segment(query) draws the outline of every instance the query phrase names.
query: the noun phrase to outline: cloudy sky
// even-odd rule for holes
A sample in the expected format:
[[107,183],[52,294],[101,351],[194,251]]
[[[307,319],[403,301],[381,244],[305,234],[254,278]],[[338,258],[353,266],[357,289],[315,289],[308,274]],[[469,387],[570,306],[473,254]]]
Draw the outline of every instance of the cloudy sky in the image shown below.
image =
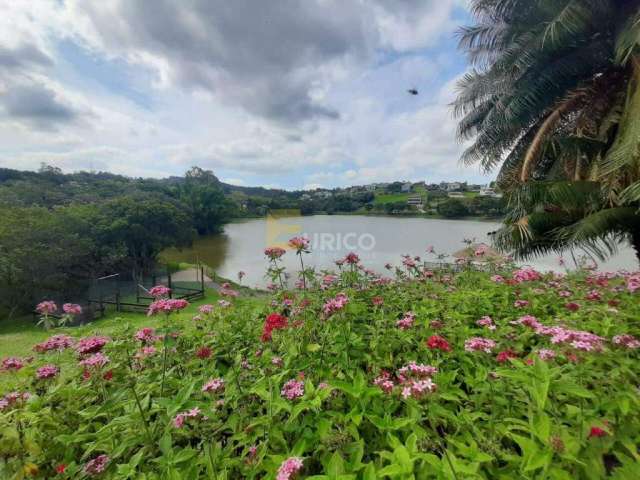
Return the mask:
[[[457,163],[462,146],[455,141],[455,121],[448,106],[455,92],[455,81],[466,69],[464,58],[456,51],[454,29],[470,20],[462,0],[99,0],[0,0],[0,167],[36,170],[43,161],[66,170],[105,170],[132,176],[159,177],[181,174],[194,164],[214,171],[223,181],[243,185],[263,185],[290,189],[339,186],[400,179],[436,181],[457,179],[487,181],[476,168],[463,168]],[[409,88],[419,89],[418,97],[406,93]]]

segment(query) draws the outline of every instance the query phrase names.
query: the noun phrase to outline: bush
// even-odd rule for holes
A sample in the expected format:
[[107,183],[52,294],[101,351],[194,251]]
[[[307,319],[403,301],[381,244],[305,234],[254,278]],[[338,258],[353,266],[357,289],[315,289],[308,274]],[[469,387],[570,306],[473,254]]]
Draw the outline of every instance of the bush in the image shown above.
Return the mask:
[[190,478],[274,478],[277,470],[299,471],[298,478],[460,478],[605,478],[636,478],[640,432],[638,368],[640,303],[634,290],[640,287],[640,276],[580,273],[564,278],[525,269],[495,275],[470,271],[457,274],[431,273],[417,260],[406,256],[393,281],[356,268],[357,257],[349,256],[339,272],[314,277],[307,291],[279,291],[259,304],[246,304],[229,293],[231,302],[202,307],[199,314],[168,314],[161,328],[136,331],[126,326],[110,339],[88,338],[59,353],[66,343],[57,338],[39,346],[36,360],[7,359],[2,363],[17,393],[6,396],[0,405],[2,479],[36,471],[43,478]]

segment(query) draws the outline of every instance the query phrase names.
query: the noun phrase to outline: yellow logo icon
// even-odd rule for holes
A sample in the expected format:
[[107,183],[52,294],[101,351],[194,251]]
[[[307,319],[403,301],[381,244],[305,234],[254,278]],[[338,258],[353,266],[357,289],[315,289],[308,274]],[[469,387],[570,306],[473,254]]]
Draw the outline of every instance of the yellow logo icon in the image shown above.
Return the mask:
[[286,249],[291,249],[288,244],[288,240],[292,237],[302,233],[302,227],[299,223],[294,223],[296,217],[300,217],[300,211],[296,209],[281,209],[272,211],[267,215],[266,224],[266,247],[276,246]]

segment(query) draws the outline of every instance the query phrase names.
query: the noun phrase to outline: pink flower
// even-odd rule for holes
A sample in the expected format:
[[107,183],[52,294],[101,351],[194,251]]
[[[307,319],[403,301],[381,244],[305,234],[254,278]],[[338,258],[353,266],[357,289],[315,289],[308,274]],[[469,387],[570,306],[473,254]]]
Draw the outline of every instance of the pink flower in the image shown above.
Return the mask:
[[136,353],[135,357],[139,359],[144,359],[157,353],[157,349],[153,346],[152,345],[148,346],[143,346],[140,351]]
[[206,315],[212,313],[214,308],[213,305],[209,304],[206,304],[199,307],[199,312],[202,314]]
[[350,265],[354,265],[359,264],[360,260],[359,256],[355,253],[353,252],[349,252],[344,258],[342,263],[346,263]]
[[283,366],[283,360],[282,358],[278,356],[274,356],[271,360],[271,363],[276,366],[281,367]]
[[519,299],[514,302],[514,307],[518,308],[522,308],[528,306],[530,301]]
[[269,259],[274,260],[278,259],[283,256],[286,252],[283,248],[273,246],[275,247],[267,247],[264,251],[265,257],[266,255]]
[[558,294],[560,297],[567,298],[571,296],[572,294],[570,291],[566,290],[561,290],[563,291],[559,291]]
[[2,370],[11,371],[18,371],[24,367],[24,362],[20,359],[16,357],[8,357],[2,360]]
[[490,339],[485,338],[481,337],[474,337],[465,341],[465,350],[469,352],[478,351],[482,351],[486,353],[491,353],[492,349],[496,347],[496,342]]
[[310,243],[308,238],[300,236],[291,238],[288,242],[288,245],[299,253],[308,252]]
[[222,299],[217,301],[218,305],[223,308],[227,308],[231,306],[231,304],[229,301]]
[[76,351],[81,355],[85,355],[101,351],[105,344],[111,340],[107,337],[99,336],[94,336],[92,337],[86,337],[80,340],[79,341],[76,346]]
[[640,289],[640,272],[629,276],[626,279],[626,286],[628,291],[632,293],[633,293]]
[[110,460],[108,456],[104,454],[102,454],[97,457],[93,459],[86,463],[83,470],[86,475],[91,476],[96,476],[104,472]]
[[598,301],[602,299],[602,297],[601,293],[597,290],[593,289],[588,292],[585,297],[588,300],[594,301]]
[[489,278],[495,283],[504,283],[504,278],[500,275],[499,275],[495,274],[497,275],[493,275]]
[[182,412],[176,415],[173,420],[173,423],[176,428],[182,428],[186,420],[190,418],[198,418],[201,414],[201,410],[197,407],[196,407],[188,411]]
[[276,480],[293,480],[295,476],[303,467],[303,459],[298,457],[290,457],[283,462],[280,466],[277,473]]
[[476,325],[486,327],[491,330],[495,330],[496,328],[495,324],[493,322],[492,318],[489,316],[483,316],[482,318],[476,321]]
[[54,313],[57,311],[57,307],[54,301],[41,301],[36,307],[36,311],[42,315],[49,315]]
[[531,328],[536,329],[541,326],[542,326],[538,321],[536,317],[531,315],[525,315],[521,317],[516,321],[511,323],[523,325]]
[[224,390],[225,384],[224,379],[220,378],[210,380],[202,386],[202,392],[209,393],[216,393],[220,392]]
[[98,352],[80,361],[79,365],[90,368],[101,368],[105,366],[110,361],[109,358],[102,353]]
[[156,298],[167,297],[171,293],[171,289],[163,285],[158,285],[153,287],[149,290],[149,294],[153,297]]
[[54,335],[45,341],[41,343],[34,345],[33,350],[37,352],[42,353],[48,352],[54,350],[61,352],[73,345],[73,340],[71,336],[65,335]]
[[402,388],[401,394],[404,399],[406,399],[410,396],[414,398],[419,399],[426,395],[426,394],[434,392],[438,386],[429,378],[422,380],[412,380]]
[[37,379],[49,379],[57,376],[59,372],[59,368],[54,365],[50,364],[41,367],[37,369],[36,374]]
[[148,327],[144,327],[135,334],[134,338],[144,343],[150,343],[154,342],[160,338],[155,335],[155,329]]
[[82,308],[80,305],[76,304],[68,303],[64,303],[66,304],[63,304],[62,308],[65,313],[69,315],[78,315],[82,313]]
[[403,318],[397,321],[396,320],[396,325],[399,329],[404,330],[406,330],[412,327],[414,323],[415,319],[415,314],[412,312],[406,312]]
[[515,271],[514,271],[512,275],[515,282],[520,283],[530,281],[540,280],[542,275],[534,269],[530,267],[524,267]]
[[28,392],[22,392],[22,393],[14,391],[6,394],[0,400],[0,411],[3,411],[9,408],[9,407],[18,406],[27,401],[32,395]]
[[422,379],[433,376],[438,372],[437,368],[430,365],[419,364],[414,361],[409,362],[409,363],[398,370],[397,375],[398,379],[402,382],[409,378],[415,378]]
[[298,381],[293,378],[285,383],[281,391],[281,395],[289,400],[293,400],[302,397],[304,394],[304,384],[302,381]]
[[210,358],[212,354],[212,349],[206,346],[204,346],[199,348],[196,352],[196,356],[202,360]]
[[388,371],[382,370],[379,376],[374,379],[373,383],[380,388],[383,392],[387,393],[391,393],[395,385]]
[[148,308],[147,315],[152,316],[161,313],[169,314],[186,308],[189,304],[186,300],[182,299],[167,299],[161,298],[151,303]]
[[617,335],[612,338],[612,342],[616,345],[625,347],[629,349],[636,349],[640,348],[640,340],[629,334],[624,334],[622,335]]
[[542,360],[548,360],[552,359],[556,357],[556,353],[554,350],[546,349],[541,349],[537,351],[537,353],[538,357]]
[[332,299],[327,300],[323,306],[323,311],[326,317],[328,317],[337,312],[343,309],[347,304],[349,300],[347,296],[343,293],[339,293]]

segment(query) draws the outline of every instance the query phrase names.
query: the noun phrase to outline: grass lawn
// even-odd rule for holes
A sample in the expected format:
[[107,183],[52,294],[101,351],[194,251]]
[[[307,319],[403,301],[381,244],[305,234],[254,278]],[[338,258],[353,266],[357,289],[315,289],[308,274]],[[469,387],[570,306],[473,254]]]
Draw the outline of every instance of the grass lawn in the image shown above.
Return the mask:
[[374,200],[374,204],[385,204],[390,203],[401,202],[406,201],[411,194],[407,193],[394,193],[392,194],[386,194],[376,195]]
[[[25,356],[29,355],[34,344],[41,342],[53,335],[63,333],[78,337],[94,334],[108,335],[127,323],[134,327],[143,326],[156,327],[160,321],[160,317],[147,317],[144,312],[119,312],[113,311],[108,311],[105,317],[86,325],[74,327],[58,328],[47,331],[36,324],[31,315],[7,320],[0,320],[0,358],[11,356]],[[205,298],[194,302],[176,317],[180,319],[189,319],[196,314],[200,305],[217,301],[220,296],[213,290],[207,290]],[[237,302],[241,304],[255,303],[260,301],[258,296],[240,297]]]

